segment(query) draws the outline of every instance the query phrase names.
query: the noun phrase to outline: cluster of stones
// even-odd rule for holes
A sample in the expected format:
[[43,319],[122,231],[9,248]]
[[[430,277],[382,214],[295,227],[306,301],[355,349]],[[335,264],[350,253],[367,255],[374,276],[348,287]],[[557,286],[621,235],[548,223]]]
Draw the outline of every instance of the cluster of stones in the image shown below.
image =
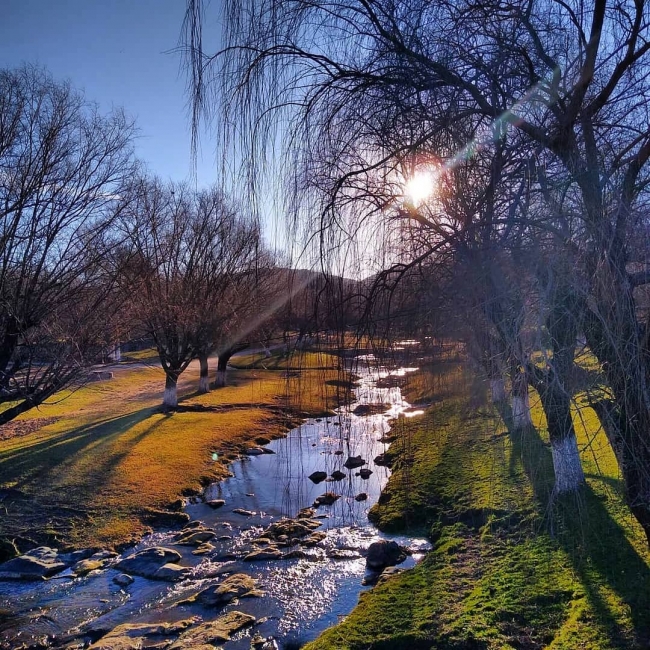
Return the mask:
[[68,553],[59,553],[56,549],[44,546],[40,546],[20,556],[0,564],[0,580],[40,581],[58,575],[67,570],[71,576],[84,576],[93,571],[102,569],[109,565],[117,557],[117,553],[106,550],[85,549]]
[[314,547],[326,538],[326,533],[315,530],[321,526],[321,521],[314,518],[315,512],[313,508],[305,508],[299,512],[296,518],[285,518],[271,524],[252,542],[254,547],[243,559],[248,562],[267,560],[305,558],[305,553],[299,549],[285,550],[294,546]]
[[183,527],[183,529],[175,536],[175,543],[181,545],[197,547],[191,554],[199,556],[206,555],[212,552],[216,548],[210,543],[217,535],[215,530],[204,526],[202,522],[198,521],[191,521]]
[[158,546],[142,550],[122,560],[116,565],[117,569],[128,575],[134,575],[154,580],[173,582],[181,580],[189,573],[190,569],[179,565],[181,555],[175,550]]
[[[110,567],[120,572],[112,580],[123,588],[134,582],[133,575],[153,580],[176,582],[187,577],[192,568],[180,566],[181,554],[173,549],[157,545],[134,553],[117,562],[118,553],[106,550],[86,549],[69,553],[60,553],[51,547],[39,547],[0,565],[0,580],[43,580],[56,576],[80,577]],[[173,623],[149,624],[121,624],[90,646],[91,650],[126,650],[131,648],[154,647],[169,650],[193,649],[206,650],[229,640],[232,634],[255,623],[255,617],[238,611],[231,611],[213,621],[203,622],[196,617]],[[318,507],[332,505],[341,496],[329,491],[316,498],[312,507],[301,510],[295,518],[286,518],[273,523],[254,539],[247,554],[239,558],[247,562],[302,558],[309,556],[299,547],[313,548],[325,540],[327,534],[317,530],[321,525],[315,511]],[[228,575],[225,579],[209,586],[177,604],[197,603],[208,609],[237,603],[238,599],[263,596],[255,579],[249,575],[236,571],[237,562],[230,562],[217,567],[208,577]],[[394,566],[404,561],[408,552],[393,541],[381,540],[371,544],[367,551],[365,584],[376,584],[399,570]],[[211,541],[225,539],[199,521],[190,521],[175,535],[174,544],[194,547],[193,555],[208,555],[216,549]],[[355,475],[367,480],[372,473],[361,456],[349,456],[343,465],[348,470],[360,469]],[[359,549],[330,547],[325,554],[332,559],[348,559],[360,557]],[[337,469],[330,476],[319,470],[308,477],[315,483],[342,481],[348,474]],[[253,637],[251,647],[257,650],[272,650],[278,646],[272,638],[264,639],[258,634]],[[262,447],[247,450],[248,455],[259,455],[273,452]],[[388,465],[387,455],[381,454],[373,460],[377,466]],[[207,501],[208,506],[217,509],[226,505],[223,499]],[[232,511],[248,517],[255,513],[239,508]],[[358,501],[367,500],[367,494],[363,492],[354,497]]]
[[[354,474],[364,479],[368,479],[373,473],[372,469],[361,467],[368,463],[360,456],[349,456],[343,465],[346,469],[352,469],[361,468]],[[342,480],[348,476],[345,472],[338,470],[333,471],[329,477],[326,471],[314,471],[308,478],[314,483],[318,484],[324,481],[331,482],[337,482]],[[341,497],[334,492],[328,491],[322,495],[318,496],[313,503],[314,508],[331,505]],[[384,454],[381,454],[375,458],[375,465],[388,465],[388,462]],[[362,492],[355,496],[355,501],[365,501],[368,497],[367,493]]]
[[[204,622],[197,616],[174,623],[146,624],[123,624],[116,627],[98,641],[90,646],[90,650],[129,650],[137,648],[156,648],[167,650],[212,650],[216,644],[227,642],[233,634],[256,623],[255,617],[234,609],[212,621]],[[236,605],[239,599],[263,596],[254,578],[244,573],[234,573],[218,583],[210,585],[189,598],[175,604],[182,605],[197,603],[207,608],[222,608],[230,604]],[[264,638],[258,633],[253,638],[251,646],[257,650],[277,650],[277,645],[272,638]]]

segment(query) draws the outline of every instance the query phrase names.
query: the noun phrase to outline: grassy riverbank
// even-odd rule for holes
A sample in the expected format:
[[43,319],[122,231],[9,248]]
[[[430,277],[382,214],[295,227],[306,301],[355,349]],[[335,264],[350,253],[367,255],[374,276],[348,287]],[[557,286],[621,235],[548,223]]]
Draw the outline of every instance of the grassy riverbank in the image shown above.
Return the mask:
[[431,536],[435,548],[421,564],[362,594],[358,605],[341,625],[332,628],[307,647],[311,650],[374,649],[566,649],[648,648],[650,644],[650,557],[641,530],[623,503],[617,465],[593,412],[587,407],[574,414],[588,484],[580,496],[549,504],[549,493],[552,486],[552,464],[542,411],[533,398],[536,429],[517,436],[508,433],[501,419],[487,403],[484,383],[472,380],[459,364],[451,362],[414,376],[405,390],[411,401],[431,401],[423,417],[399,421],[394,430],[400,435],[389,451],[395,460],[394,471],[380,504],[371,511],[374,519],[384,530],[420,532]]
[[[181,504],[178,497],[198,492],[202,485],[228,475],[227,463],[251,445],[262,444],[285,433],[303,417],[321,414],[336,406],[337,397],[344,396],[336,370],[308,369],[292,373],[267,370],[234,370],[229,373],[228,386],[204,395],[197,395],[198,369],[191,366],[179,382],[180,409],[166,414],[160,408],[165,377],[160,367],[135,366],[118,367],[112,380],[94,383],[56,396],[51,402],[0,428],[0,504],[3,510],[0,526],[0,539],[5,543],[14,540],[20,552],[40,542],[64,546],[122,545],[141,536],[150,524],[172,521]],[[336,357],[319,354],[319,368],[336,367]]]

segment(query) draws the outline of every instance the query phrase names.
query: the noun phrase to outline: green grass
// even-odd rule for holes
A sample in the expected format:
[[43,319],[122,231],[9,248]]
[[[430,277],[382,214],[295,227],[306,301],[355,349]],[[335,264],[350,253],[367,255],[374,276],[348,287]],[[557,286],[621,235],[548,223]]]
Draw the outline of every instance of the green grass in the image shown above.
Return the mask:
[[306,647],[310,650],[377,649],[581,649],[647,648],[650,636],[650,579],[649,556],[642,532],[623,502],[616,462],[592,410],[582,407],[573,413],[588,482],[581,494],[548,504],[552,481],[552,464],[543,415],[535,394],[531,393],[536,428],[517,435],[508,433],[498,415],[484,401],[484,383],[469,376],[458,366],[449,364],[412,377],[406,396],[433,403],[423,417],[396,422],[397,439],[390,448],[395,468],[380,503],[371,510],[372,519],[384,530],[429,534],[435,548],[421,564],[362,594],[358,605],[345,621]]

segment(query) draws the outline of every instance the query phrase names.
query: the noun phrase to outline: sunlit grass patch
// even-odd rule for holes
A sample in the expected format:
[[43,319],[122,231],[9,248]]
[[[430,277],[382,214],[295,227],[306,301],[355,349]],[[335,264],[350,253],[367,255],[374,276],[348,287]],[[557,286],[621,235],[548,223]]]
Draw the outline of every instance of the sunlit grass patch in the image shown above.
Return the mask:
[[123,361],[127,361],[154,362],[159,361],[158,351],[154,348],[146,348],[142,350],[123,352],[121,356]]
[[337,356],[325,352],[306,350],[293,350],[287,351],[284,347],[270,350],[268,354],[263,352],[238,355],[231,358],[230,365],[234,368],[244,369],[289,370],[298,371],[310,369],[328,369],[335,368],[341,363]]

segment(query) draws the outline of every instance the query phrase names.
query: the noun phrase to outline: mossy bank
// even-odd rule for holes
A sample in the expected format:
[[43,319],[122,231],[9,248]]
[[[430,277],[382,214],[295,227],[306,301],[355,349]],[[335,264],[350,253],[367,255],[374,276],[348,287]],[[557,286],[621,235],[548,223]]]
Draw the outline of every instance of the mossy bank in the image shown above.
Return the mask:
[[414,399],[428,399],[431,405],[420,418],[398,420],[393,429],[397,437],[390,449],[394,470],[380,502],[370,514],[382,530],[421,532],[430,536],[435,546],[421,564],[363,593],[357,607],[344,621],[307,646],[309,650],[378,649],[577,649],[650,648],[650,563],[644,535],[622,500],[622,486],[615,460],[592,410],[585,407],[573,412],[588,484],[578,496],[551,502],[552,464],[542,411],[531,392],[536,428],[517,435],[511,434],[486,399],[484,382],[472,377],[458,362],[434,365],[411,379],[404,391]]

